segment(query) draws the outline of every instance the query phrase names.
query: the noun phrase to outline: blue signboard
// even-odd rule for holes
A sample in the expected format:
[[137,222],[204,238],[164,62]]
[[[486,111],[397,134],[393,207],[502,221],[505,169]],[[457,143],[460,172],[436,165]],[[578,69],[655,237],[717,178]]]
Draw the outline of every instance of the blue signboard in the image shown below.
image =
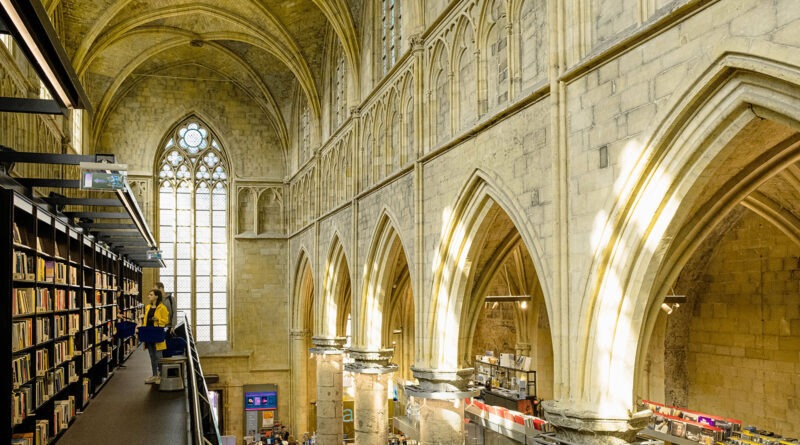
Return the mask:
[[264,410],[277,410],[277,391],[260,391],[258,392],[245,392],[245,411]]

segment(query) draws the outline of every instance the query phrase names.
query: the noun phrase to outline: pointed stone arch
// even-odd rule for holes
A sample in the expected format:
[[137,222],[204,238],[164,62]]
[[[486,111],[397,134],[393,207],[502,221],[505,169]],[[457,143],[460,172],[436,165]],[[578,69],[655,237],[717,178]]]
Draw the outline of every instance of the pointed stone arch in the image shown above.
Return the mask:
[[[644,147],[627,183],[623,184],[599,238],[608,240],[596,249],[578,324],[586,329],[581,338],[593,340],[581,343],[569,362],[582,364],[573,370],[575,383],[570,386],[570,398],[583,401],[581,406],[603,415],[627,421],[634,404],[634,392],[639,376],[637,370],[647,353],[648,340],[664,296],[696,248],[716,225],[757,186],[800,158],[800,137],[791,137],[761,153],[740,153],[740,158],[731,158],[730,141],[749,124],[766,119],[796,130],[800,128],[800,67],[776,62],[767,57],[720,50],[721,55],[676,101],[671,112]],[[721,165],[733,166],[735,173],[718,170]],[[769,54],[767,44],[754,51]],[[727,44],[738,47],[746,43],[738,41]]]
[[296,330],[309,330],[314,332],[314,319],[315,293],[314,276],[309,254],[305,248],[301,247],[293,274],[292,313],[291,329]]
[[[389,301],[393,295],[392,291],[402,278],[403,273],[401,261],[405,263],[405,269],[408,270],[407,250],[398,230],[397,220],[389,210],[385,208],[380,212],[373,234],[371,243],[365,261],[362,276],[362,291],[354,305],[353,344],[363,349],[379,350],[390,345],[392,339],[386,338],[386,318],[392,316],[388,310],[391,305]],[[405,284],[411,287],[411,282]]]
[[215,130],[215,126],[211,123],[213,120],[200,111],[192,110],[175,119],[169,129],[160,140],[153,158],[153,171],[157,172],[163,159],[166,154],[165,148],[179,127],[188,123],[193,120],[198,122],[210,131],[209,139],[219,141],[217,150],[225,156],[224,163],[229,173],[228,178],[236,177],[233,170],[233,165],[230,161],[228,150],[229,145],[225,142],[225,137]]
[[330,245],[324,266],[323,291],[319,299],[320,303],[318,313],[320,330],[315,332],[317,336],[330,338],[337,337],[343,337],[345,333],[344,329],[351,300],[352,284],[350,269],[346,251],[338,233],[334,233]]
[[487,224],[491,223],[493,213],[503,212],[517,231],[529,252],[542,289],[542,297],[550,320],[554,320],[550,300],[550,285],[544,261],[544,248],[528,223],[524,213],[510,196],[499,177],[478,169],[473,174],[459,194],[448,217],[433,265],[434,275],[430,298],[418,299],[420,306],[416,312],[420,314],[427,314],[427,319],[419,321],[430,328],[416,349],[421,350],[425,360],[414,366],[420,368],[454,370],[466,365],[463,350],[464,345],[459,339],[463,334],[462,314],[468,304],[465,297],[475,278],[471,268],[479,243],[477,237],[486,232]]

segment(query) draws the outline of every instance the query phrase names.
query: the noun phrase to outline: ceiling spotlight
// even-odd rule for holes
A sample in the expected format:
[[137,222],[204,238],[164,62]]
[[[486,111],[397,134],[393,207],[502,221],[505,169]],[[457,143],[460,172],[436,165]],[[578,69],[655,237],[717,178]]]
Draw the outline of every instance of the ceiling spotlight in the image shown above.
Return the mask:
[[670,305],[666,303],[662,303],[661,308],[661,310],[665,312],[668,316],[669,315],[673,312],[673,307]]

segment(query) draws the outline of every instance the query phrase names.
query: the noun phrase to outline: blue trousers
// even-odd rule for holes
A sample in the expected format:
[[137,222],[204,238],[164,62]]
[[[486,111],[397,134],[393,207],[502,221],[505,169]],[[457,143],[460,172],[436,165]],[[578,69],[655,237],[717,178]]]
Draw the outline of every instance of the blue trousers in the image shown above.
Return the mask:
[[157,351],[154,343],[148,343],[144,346],[148,349],[151,363],[152,373],[153,376],[159,376],[159,360],[163,357],[162,351]]

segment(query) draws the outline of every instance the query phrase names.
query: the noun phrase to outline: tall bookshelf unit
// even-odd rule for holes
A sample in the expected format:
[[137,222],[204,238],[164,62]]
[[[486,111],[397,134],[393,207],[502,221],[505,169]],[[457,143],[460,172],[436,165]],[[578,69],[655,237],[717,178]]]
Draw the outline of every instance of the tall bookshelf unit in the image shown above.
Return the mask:
[[135,322],[141,314],[141,268],[93,241],[52,213],[16,192],[0,188],[0,261],[0,295],[7,300],[0,308],[0,352],[11,371],[12,378],[4,380],[3,394],[5,399],[0,408],[0,417],[8,419],[0,440],[12,444],[48,444],[58,439],[73,421],[76,412],[84,408],[112,374],[114,369],[136,346],[134,338],[121,341],[125,355],[116,358],[115,322],[120,314]]
[[[142,271],[141,267],[124,258],[119,261],[119,267],[120,287],[117,293],[117,319],[122,321],[137,322],[143,318],[143,306],[141,291]],[[138,344],[136,337],[132,336],[118,341],[114,343],[112,357],[114,366],[118,366],[124,362],[136,348]]]

